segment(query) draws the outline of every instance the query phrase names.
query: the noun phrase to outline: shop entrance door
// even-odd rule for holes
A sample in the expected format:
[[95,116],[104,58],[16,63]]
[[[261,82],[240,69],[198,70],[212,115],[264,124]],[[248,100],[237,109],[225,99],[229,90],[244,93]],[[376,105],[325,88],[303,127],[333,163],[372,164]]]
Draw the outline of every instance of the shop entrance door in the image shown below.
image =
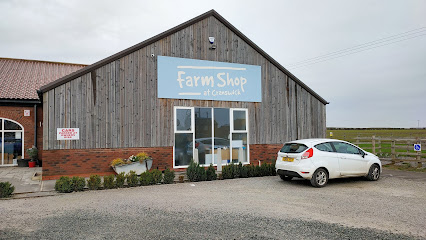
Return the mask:
[[23,144],[24,134],[23,127],[18,123],[10,119],[0,118],[0,166],[12,166],[17,164],[17,159],[23,158],[24,154]]

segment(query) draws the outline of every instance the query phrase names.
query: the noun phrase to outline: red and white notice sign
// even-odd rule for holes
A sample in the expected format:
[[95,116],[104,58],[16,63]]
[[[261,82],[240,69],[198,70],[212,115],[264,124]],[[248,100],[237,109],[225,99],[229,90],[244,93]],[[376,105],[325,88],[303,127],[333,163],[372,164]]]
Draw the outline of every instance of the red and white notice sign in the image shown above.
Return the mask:
[[57,140],[79,140],[79,128],[57,128]]

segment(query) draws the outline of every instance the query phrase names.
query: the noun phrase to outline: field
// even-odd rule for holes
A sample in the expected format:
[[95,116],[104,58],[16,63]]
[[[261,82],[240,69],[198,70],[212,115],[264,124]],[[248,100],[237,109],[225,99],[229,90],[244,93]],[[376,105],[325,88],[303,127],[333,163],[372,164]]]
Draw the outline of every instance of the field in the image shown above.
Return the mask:
[[330,138],[330,132],[334,133],[332,138],[339,139],[349,141],[351,142],[354,138],[358,136],[363,137],[370,137],[374,135],[377,137],[385,137],[408,138],[414,138],[418,137],[426,140],[426,129],[327,129],[327,137]]
[[[422,161],[426,161],[426,140],[426,129],[327,129],[327,138],[339,139],[343,140],[359,145],[359,147],[371,152],[372,150],[372,142],[371,137],[374,135],[376,139],[380,138],[409,139],[417,139],[415,138],[423,139],[422,144],[422,150],[423,156],[421,157]],[[401,141],[397,141],[395,145],[395,152],[397,156],[410,160],[412,160],[416,157],[411,155],[416,153],[413,149],[413,142]],[[377,140],[376,141],[376,153],[379,157],[384,158],[392,158],[391,141],[383,141],[379,144]],[[357,144],[356,137],[367,137],[371,139],[365,139],[359,140],[359,144]],[[332,133],[332,136],[329,135]]]

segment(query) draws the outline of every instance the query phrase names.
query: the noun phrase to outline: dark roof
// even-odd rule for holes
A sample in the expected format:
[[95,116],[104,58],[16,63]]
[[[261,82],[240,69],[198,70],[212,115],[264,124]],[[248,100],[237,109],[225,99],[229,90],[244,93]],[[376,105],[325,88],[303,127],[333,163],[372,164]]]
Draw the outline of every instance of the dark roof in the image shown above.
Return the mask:
[[175,27],[157,35],[142,42],[117,53],[82,69],[67,76],[63,77],[40,88],[41,92],[45,92],[74,79],[90,72],[105,65],[121,58],[129,54],[147,46],[155,42],[179,31],[193,24],[211,16],[213,16],[230,29],[237,35],[245,41],[258,52],[272,63],[278,68],[285,73],[302,87],[314,96],[325,105],[329,103],[319,95],[286,69],[258,46],[236,28],[224,18],[214,10],[211,10],[207,12],[194,18]]
[[61,78],[88,65],[43,61],[6,58],[0,58],[0,99],[2,102],[9,101],[20,101],[35,100],[39,101],[37,91],[40,87],[60,78]]

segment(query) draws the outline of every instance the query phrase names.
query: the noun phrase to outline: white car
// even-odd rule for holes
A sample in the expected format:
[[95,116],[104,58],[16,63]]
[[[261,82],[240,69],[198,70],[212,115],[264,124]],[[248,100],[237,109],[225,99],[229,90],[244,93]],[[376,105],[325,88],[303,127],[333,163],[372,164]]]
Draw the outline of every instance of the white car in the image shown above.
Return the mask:
[[288,142],[284,144],[279,153],[275,164],[277,173],[283,181],[289,181],[294,177],[303,178],[309,180],[314,187],[323,187],[327,184],[329,179],[360,176],[365,176],[368,180],[375,181],[379,179],[382,168],[381,162],[378,157],[371,153],[367,152],[356,146],[348,142],[331,139],[305,139]]

